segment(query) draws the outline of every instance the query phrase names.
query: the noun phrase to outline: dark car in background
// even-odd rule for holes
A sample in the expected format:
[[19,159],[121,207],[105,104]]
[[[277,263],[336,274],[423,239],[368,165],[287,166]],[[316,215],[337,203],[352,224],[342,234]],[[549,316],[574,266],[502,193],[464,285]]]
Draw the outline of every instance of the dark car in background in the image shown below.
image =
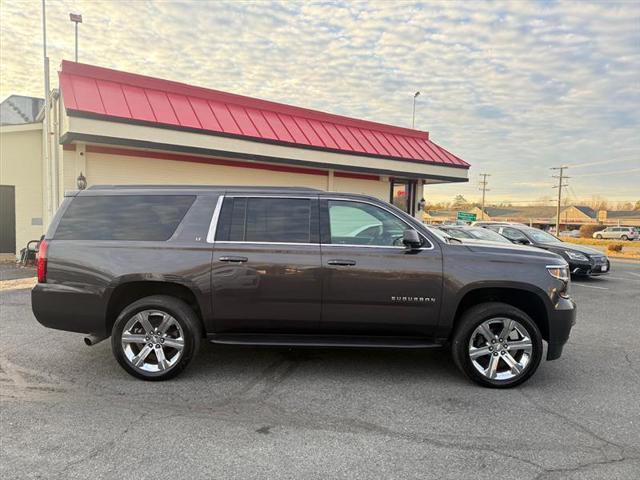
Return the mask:
[[440,230],[445,232],[452,237],[463,241],[463,243],[471,241],[472,243],[481,242],[491,242],[513,244],[513,242],[493,230],[485,228],[470,226],[462,226],[454,225],[456,226],[443,225],[436,227]]
[[36,319],[46,327],[89,334],[85,340],[90,346],[110,336],[114,357],[129,374],[148,381],[172,378],[187,366],[203,340],[218,344],[287,347],[451,348],[454,361],[463,373],[481,385],[502,388],[518,385],[534,374],[543,356],[543,341],[547,341],[547,361],[559,358],[576,316],[575,304],[569,294],[570,277],[566,261],[551,252],[509,244],[465,245],[441,232],[438,236],[415,219],[388,203],[363,195],[325,192],[311,189],[214,187],[128,187],[106,186],[68,193],[39,247],[37,286],[32,290],[32,306]]
[[573,275],[588,276],[596,276],[608,274],[610,270],[610,262],[607,256],[599,250],[572,243],[565,242],[551,234],[542,230],[531,227],[514,225],[488,225],[483,227],[495,231],[515,243],[537,247],[557,254],[563,257],[567,262]]

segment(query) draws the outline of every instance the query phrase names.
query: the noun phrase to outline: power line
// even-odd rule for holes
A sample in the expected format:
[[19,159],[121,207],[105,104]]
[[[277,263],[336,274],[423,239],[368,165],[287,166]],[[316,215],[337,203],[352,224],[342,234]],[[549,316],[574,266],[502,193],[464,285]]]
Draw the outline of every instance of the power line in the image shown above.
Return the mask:
[[564,172],[569,166],[563,166],[559,167],[554,167],[550,169],[559,171],[559,175],[554,175],[553,178],[558,178],[558,185],[552,187],[554,188],[558,188],[557,210],[556,215],[556,228],[555,232],[559,236],[560,215],[561,206],[562,190],[563,187],[568,187],[568,184],[563,184],[563,181],[571,177],[564,176]]
[[480,178],[481,176],[483,180],[478,183],[481,185],[482,194],[481,213],[481,220],[484,220],[485,197],[486,191],[488,191],[487,187],[488,181],[487,182],[487,177],[492,176],[489,174],[480,174]]

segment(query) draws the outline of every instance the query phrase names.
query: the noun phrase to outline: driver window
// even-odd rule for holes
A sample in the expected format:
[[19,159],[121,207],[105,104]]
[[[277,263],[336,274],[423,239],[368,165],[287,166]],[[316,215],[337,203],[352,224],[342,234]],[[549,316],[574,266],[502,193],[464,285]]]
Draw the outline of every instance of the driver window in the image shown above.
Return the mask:
[[329,200],[328,205],[331,236],[331,244],[382,246],[402,246],[402,237],[407,225],[389,212],[370,204],[348,201]]

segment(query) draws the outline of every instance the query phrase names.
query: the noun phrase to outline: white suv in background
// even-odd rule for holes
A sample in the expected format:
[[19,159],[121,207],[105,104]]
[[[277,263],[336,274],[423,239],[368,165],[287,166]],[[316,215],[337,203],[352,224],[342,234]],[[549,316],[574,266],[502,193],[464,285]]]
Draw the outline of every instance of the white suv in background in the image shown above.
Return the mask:
[[638,231],[633,227],[608,227],[603,230],[593,233],[593,238],[598,239],[611,239],[632,240],[636,240],[639,235]]

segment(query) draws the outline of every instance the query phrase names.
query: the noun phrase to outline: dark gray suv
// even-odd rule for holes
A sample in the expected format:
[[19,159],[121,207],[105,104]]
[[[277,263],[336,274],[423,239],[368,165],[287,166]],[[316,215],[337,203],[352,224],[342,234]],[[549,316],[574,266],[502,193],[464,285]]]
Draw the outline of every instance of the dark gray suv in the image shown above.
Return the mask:
[[470,378],[483,386],[510,387],[522,383],[534,373],[543,357],[543,339],[547,344],[547,360],[559,358],[575,319],[575,304],[570,298],[568,264],[558,255],[534,248],[495,244],[464,245],[444,233],[432,231],[393,206],[369,196],[325,192],[307,189],[171,186],[101,186],[67,195],[39,248],[38,285],[32,290],[32,307],[37,320],[47,327],[88,334],[84,341],[90,345],[110,336],[114,356],[127,372],[146,381],[172,378],[184,369],[194,356],[202,340],[223,344],[277,346],[411,348],[451,347],[455,363]]

